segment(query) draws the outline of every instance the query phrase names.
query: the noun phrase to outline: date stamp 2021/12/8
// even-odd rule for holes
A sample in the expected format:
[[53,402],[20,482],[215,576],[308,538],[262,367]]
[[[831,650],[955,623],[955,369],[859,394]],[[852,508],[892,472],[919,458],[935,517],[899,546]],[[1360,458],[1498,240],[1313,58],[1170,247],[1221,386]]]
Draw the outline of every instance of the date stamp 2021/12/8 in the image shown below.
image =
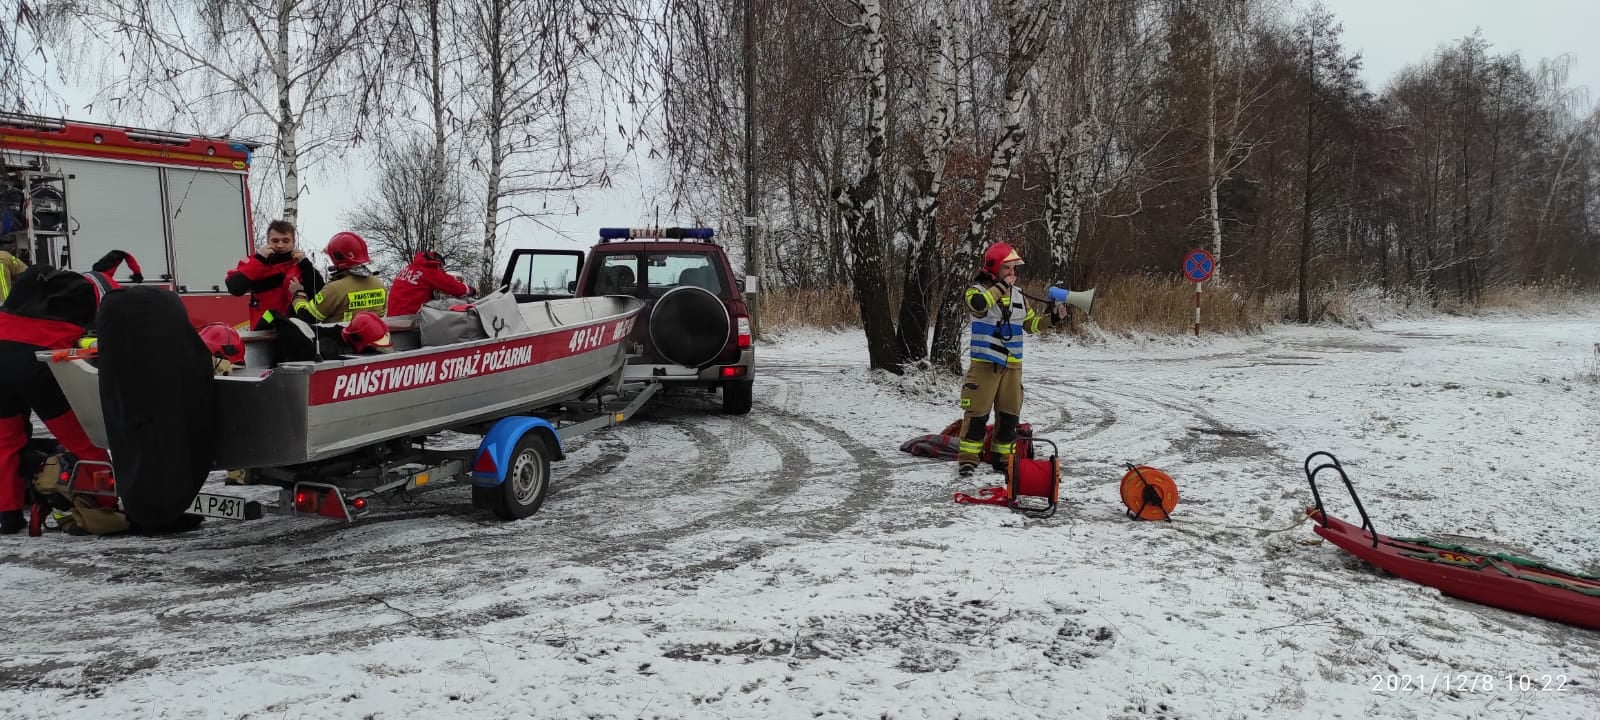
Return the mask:
[[1483,673],[1427,673],[1421,674],[1394,674],[1372,675],[1369,679],[1369,689],[1375,693],[1431,693],[1562,692],[1570,681],[1565,674],[1545,674],[1535,675],[1510,673],[1498,675]]

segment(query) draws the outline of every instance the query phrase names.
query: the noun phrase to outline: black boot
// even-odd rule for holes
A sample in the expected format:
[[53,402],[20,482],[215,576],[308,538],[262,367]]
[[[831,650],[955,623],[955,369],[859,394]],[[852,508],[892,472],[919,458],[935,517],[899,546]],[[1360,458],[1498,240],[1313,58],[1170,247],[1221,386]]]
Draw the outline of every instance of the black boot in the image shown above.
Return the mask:
[[958,467],[958,475],[964,478],[972,476],[976,469],[975,463],[961,462]]
[[1009,456],[999,456],[991,462],[991,466],[994,472],[1004,475],[1007,473],[1007,469]]
[[4,535],[17,534],[26,528],[26,521],[22,510],[0,511],[0,535]]

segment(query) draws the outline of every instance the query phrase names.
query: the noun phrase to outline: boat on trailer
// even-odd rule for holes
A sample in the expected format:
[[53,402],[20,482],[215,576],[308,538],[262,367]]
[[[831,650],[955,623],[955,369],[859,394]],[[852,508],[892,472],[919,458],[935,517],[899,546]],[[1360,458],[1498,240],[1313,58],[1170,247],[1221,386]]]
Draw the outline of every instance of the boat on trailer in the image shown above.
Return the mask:
[[[475,502],[510,520],[536,512],[547,488],[549,460],[563,458],[563,441],[577,434],[623,422],[655,394],[657,384],[622,382],[629,334],[644,303],[625,295],[518,302],[499,292],[471,305],[477,331],[461,341],[425,345],[426,318],[417,315],[386,318],[395,351],[371,356],[322,351],[315,360],[279,362],[279,341],[273,332],[245,332],[245,364],[213,380],[211,468],[251,470],[257,479],[283,487],[276,510],[353,519],[367,510],[367,498],[459,478],[473,482]],[[93,350],[41,352],[93,443],[114,451],[103,407],[98,354]],[[193,514],[252,520],[264,511],[259,504],[219,494],[196,493],[189,509]],[[484,435],[477,450],[429,450],[427,440],[445,430]],[[338,324],[325,324],[318,335],[337,335]]]
[[[1339,461],[1328,452],[1317,452],[1307,457],[1304,468],[1316,504],[1304,512],[1317,523],[1312,530],[1346,552],[1402,578],[1437,589],[1446,595],[1510,611],[1592,629],[1600,629],[1600,577],[1558,569],[1538,560],[1421,538],[1394,538],[1377,533],[1349,478]],[[1315,478],[1324,471],[1335,471],[1350,493],[1363,522],[1358,526],[1327,514]],[[1327,458],[1313,469],[1312,462],[1321,456]]]

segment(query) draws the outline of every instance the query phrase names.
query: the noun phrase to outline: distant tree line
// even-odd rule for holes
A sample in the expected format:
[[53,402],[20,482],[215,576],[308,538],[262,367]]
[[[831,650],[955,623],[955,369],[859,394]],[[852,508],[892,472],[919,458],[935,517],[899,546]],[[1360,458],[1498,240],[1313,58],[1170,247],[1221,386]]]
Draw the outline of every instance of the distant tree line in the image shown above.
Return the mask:
[[[1299,321],[1312,320],[1319,290],[1339,284],[1403,289],[1424,298],[1476,302],[1489,287],[1536,283],[1598,284],[1600,276],[1600,114],[1566,82],[1564,62],[1496,53],[1481,34],[1459,39],[1401,71],[1379,92],[1362,84],[1359,57],[1342,44],[1339,23],[1322,8],[1286,17],[1257,0],[773,0],[753,3],[758,34],[756,103],[762,259],[770,285],[851,288],[858,299],[874,367],[889,368],[929,357],[948,368],[960,361],[961,320],[953,301],[987,242],[1020,243],[1033,276],[1082,289],[1128,273],[1175,273],[1186,250],[1206,248],[1219,259],[1217,278],[1243,293],[1293,292]],[[741,0],[681,0],[672,4],[670,106],[663,126],[679,202],[726,227],[737,227],[742,208]]]
[[873,367],[891,369],[928,360],[948,369],[960,365],[964,320],[955,300],[987,243],[1017,243],[1029,260],[1029,276],[1082,289],[1128,274],[1173,274],[1188,249],[1207,248],[1218,258],[1217,280],[1244,297],[1293,292],[1299,321],[1314,320],[1319,296],[1329,287],[1376,286],[1436,301],[1476,302],[1494,287],[1539,283],[1600,284],[1600,112],[1567,83],[1564,61],[1500,54],[1479,34],[1456,40],[1398,73],[1381,90],[1363,86],[1358,55],[1343,45],[1337,19],[1321,8],[1290,16],[1259,0],[26,0],[0,50],[3,106],[21,107],[50,81],[24,62],[44,47],[103,87],[95,101],[179,130],[264,136],[256,195],[291,220],[299,209],[305,169],[375,146],[379,174],[372,198],[328,198],[351,207],[347,218],[392,263],[429,248],[474,265],[477,285],[493,287],[507,223],[539,221],[561,197],[608,183],[623,165],[612,144],[667,166],[667,219],[715,225],[726,239],[741,234],[745,185],[744,10],[752,8],[758,238],[755,258],[770,286],[850,289],[857,301]]

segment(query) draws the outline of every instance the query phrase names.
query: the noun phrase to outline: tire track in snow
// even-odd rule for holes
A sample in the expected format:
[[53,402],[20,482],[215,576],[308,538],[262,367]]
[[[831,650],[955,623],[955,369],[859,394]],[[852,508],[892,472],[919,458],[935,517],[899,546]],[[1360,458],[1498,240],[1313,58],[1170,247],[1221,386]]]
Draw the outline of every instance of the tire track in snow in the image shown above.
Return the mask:
[[[540,513],[545,522],[535,531],[489,520],[463,528],[466,532],[392,547],[373,541],[371,529],[413,524],[455,515],[473,516],[470,503],[455,502],[384,512],[350,525],[329,522],[262,535],[237,525],[242,532],[221,537],[190,535],[211,553],[229,560],[214,567],[172,564],[171,538],[158,541],[139,539],[115,553],[119,565],[145,567],[123,577],[133,592],[113,600],[90,601],[81,611],[131,622],[127,632],[204,640],[207,626],[225,622],[264,641],[220,650],[179,646],[150,660],[114,663],[137,675],[141,665],[165,669],[260,660],[361,646],[380,638],[439,631],[416,627],[419,617],[394,617],[390,611],[372,607],[374,595],[403,607],[451,605],[451,592],[430,581],[440,570],[473,576],[480,592],[527,575],[526,558],[542,556],[545,565],[637,563],[661,552],[665,543],[737,524],[751,526],[772,522],[773,514],[762,512],[826,473],[816,473],[801,436],[820,430],[824,437],[849,440],[848,435],[819,424],[758,420],[747,424],[753,443],[773,446],[780,459],[780,469],[749,474],[772,479],[761,491],[724,510],[683,523],[618,537],[574,537],[571,531],[584,520],[577,514]],[[726,489],[728,447],[719,437],[684,418],[669,418],[659,424],[688,436],[709,469],[672,484],[680,490]],[[726,569],[762,556],[747,546],[691,567],[675,561],[630,582]],[[104,632],[62,628],[48,640],[55,648],[76,643],[92,655]],[[301,548],[315,553],[325,541],[347,540],[358,533],[368,541],[344,545],[325,557],[285,557],[266,548]],[[578,471],[626,470],[632,458],[606,458],[607,450],[626,441],[602,438],[602,456],[579,467]],[[42,664],[6,667],[4,685],[28,685],[50,670]],[[72,559],[68,576],[104,579],[109,570],[103,559]],[[821,531],[854,523],[853,514],[824,513]],[[349,621],[308,637],[303,628],[327,626],[328,617],[346,616]],[[442,628],[461,623],[460,613],[438,612]],[[26,625],[47,624],[60,616],[16,617]],[[27,564],[61,573],[64,567],[45,558]],[[783,522],[798,522],[810,512],[785,514]],[[508,572],[503,565],[523,561],[521,572]],[[872,451],[856,443],[857,458]],[[299,628],[280,637],[279,628]],[[389,618],[372,622],[374,612]]]
[[[104,630],[59,623],[60,609],[37,612],[17,607],[11,618],[23,627],[51,627],[49,634],[19,636],[11,661],[0,665],[0,686],[36,686],[62,650],[93,659],[84,666],[107,665],[124,676],[344,650],[399,636],[448,634],[474,614],[451,609],[459,603],[524,583],[532,576],[574,566],[625,568],[623,583],[631,585],[715,573],[755,560],[782,546],[846,532],[869,514],[855,499],[888,495],[896,469],[924,464],[913,459],[893,462],[843,429],[761,401],[754,417],[727,421],[747,433],[743,444],[773,449],[780,467],[743,471],[731,464],[730,441],[718,434],[719,416],[696,417],[692,409],[661,406],[657,417],[640,418],[644,439],[618,432],[593,436],[597,455],[568,473],[554,465],[552,498],[540,514],[515,524],[500,523],[471,508],[467,487],[453,484],[428,491],[412,507],[380,508],[356,524],[279,517],[219,527],[222,531],[155,539],[104,539],[94,554],[27,553],[19,564],[56,576],[56,588],[103,583],[112,575],[124,592],[74,592],[73,614],[107,619],[130,637],[158,637],[148,658],[114,658],[102,652]],[[691,500],[716,490],[714,511],[617,535],[593,534],[607,516],[627,512],[645,493],[636,484],[610,482],[608,478],[633,473],[665,454],[648,450],[659,442],[695,448],[699,458],[670,460],[674,465],[700,468],[690,473],[663,473],[660,491]],[[776,529],[780,542],[730,544],[708,558],[683,549],[708,544],[694,537],[731,528]],[[217,648],[209,640],[218,625],[251,635],[256,642]],[[541,597],[523,600],[562,607],[588,602],[584,596]],[[795,508],[791,498],[813,486],[828,489]],[[796,400],[800,389],[774,373],[777,383]],[[657,440],[648,436],[664,431],[685,440]],[[373,598],[407,609],[409,614],[392,612]],[[849,460],[837,464],[819,460],[841,455]],[[725,507],[730,487],[742,493]]]

